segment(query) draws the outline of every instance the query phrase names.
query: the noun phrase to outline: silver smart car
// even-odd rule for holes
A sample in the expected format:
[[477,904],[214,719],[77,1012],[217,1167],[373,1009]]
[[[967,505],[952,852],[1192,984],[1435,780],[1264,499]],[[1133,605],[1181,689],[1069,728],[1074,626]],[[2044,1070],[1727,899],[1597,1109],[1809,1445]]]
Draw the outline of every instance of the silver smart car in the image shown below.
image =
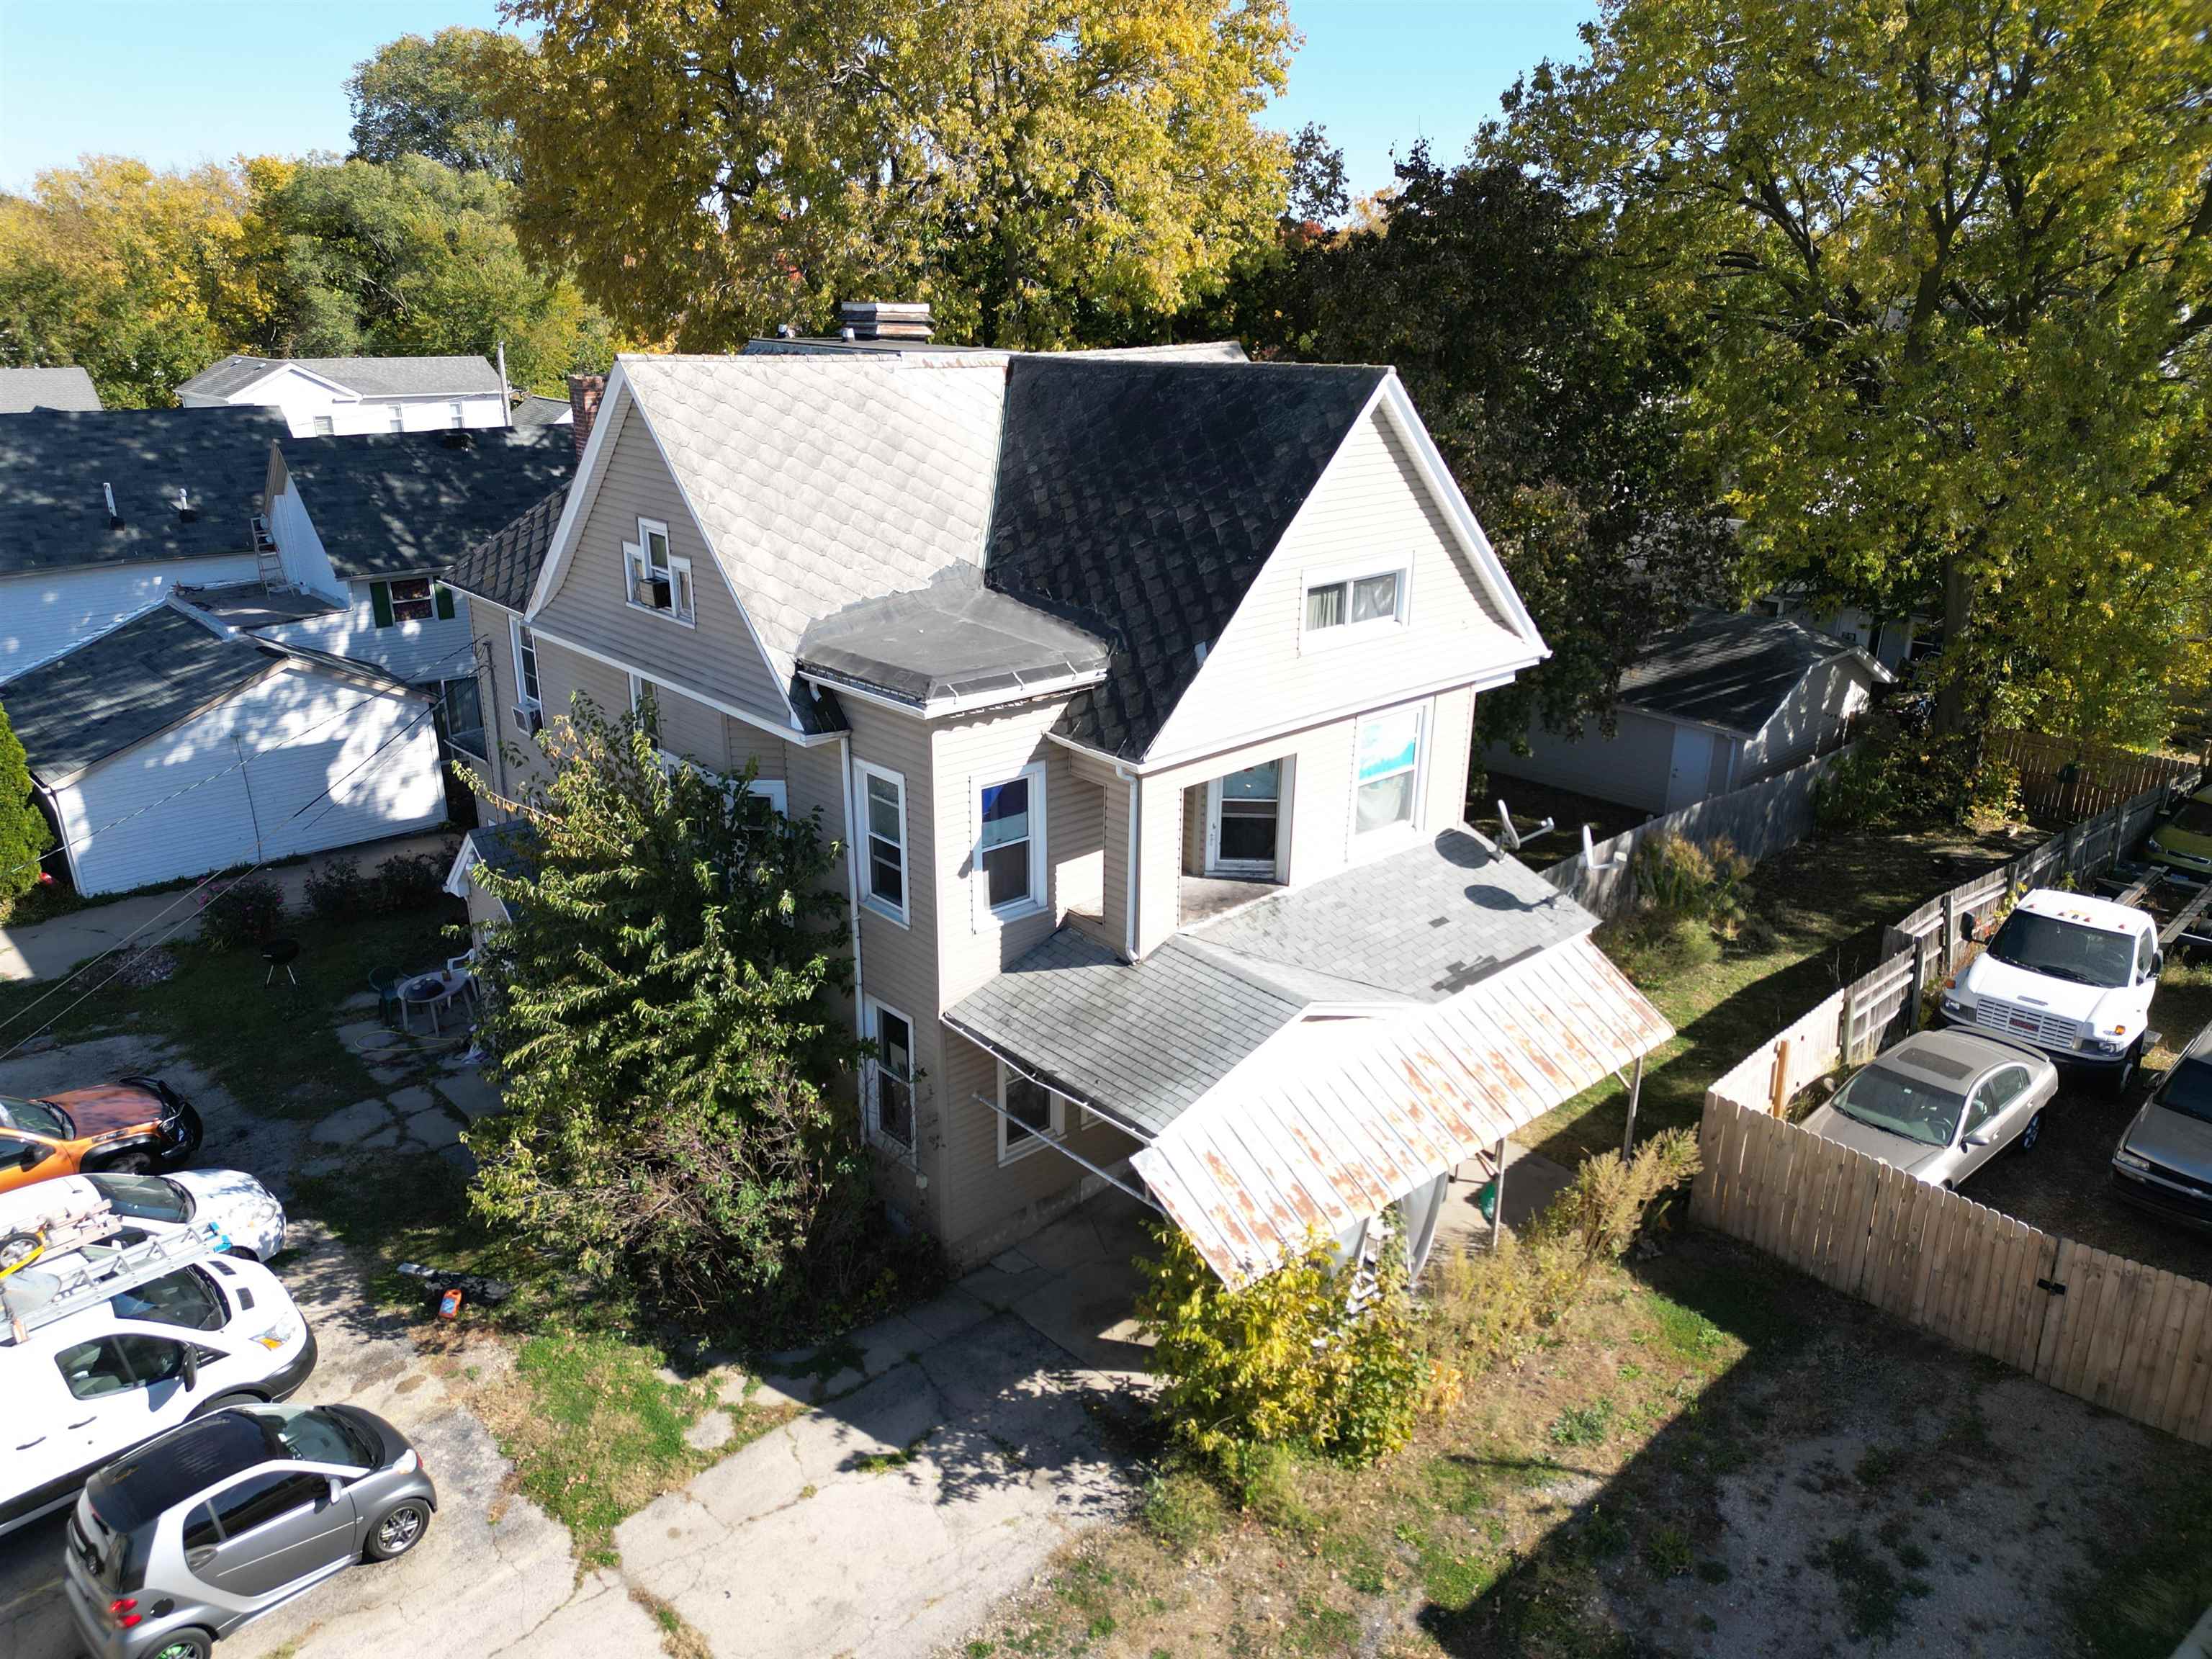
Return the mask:
[[222,1409],[161,1435],[105,1466],[88,1481],[68,1527],[64,1585],[73,1614],[94,1659],[207,1659],[216,1639],[356,1562],[389,1560],[410,1551],[426,1532],[437,1500],[431,1480],[410,1444],[384,1419],[353,1407],[255,1406]]
[[1980,1033],[1950,1030],[1916,1032],[1878,1057],[1805,1120],[1805,1128],[1875,1158],[1926,1183],[1955,1188],[2010,1143],[2031,1150],[2040,1135],[2043,1112],[2057,1092],[2060,1078],[2051,1060],[2039,1052]]

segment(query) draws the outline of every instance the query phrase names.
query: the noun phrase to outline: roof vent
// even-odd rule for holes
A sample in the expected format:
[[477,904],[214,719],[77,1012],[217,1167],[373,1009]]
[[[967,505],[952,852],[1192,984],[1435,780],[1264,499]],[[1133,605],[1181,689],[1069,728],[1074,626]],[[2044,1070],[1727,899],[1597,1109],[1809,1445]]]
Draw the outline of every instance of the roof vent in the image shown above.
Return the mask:
[[196,521],[198,515],[197,509],[191,505],[187,490],[181,485],[178,489],[175,505],[181,522],[189,524]]
[[474,447],[473,435],[468,429],[457,428],[447,429],[441,438],[441,446],[450,450],[466,450]]
[[124,527],[124,520],[118,512],[112,483],[103,482],[102,487],[104,498],[111,529],[119,529]]
[[934,337],[931,305],[926,301],[894,302],[848,301],[838,305],[841,338],[901,340],[927,342]]

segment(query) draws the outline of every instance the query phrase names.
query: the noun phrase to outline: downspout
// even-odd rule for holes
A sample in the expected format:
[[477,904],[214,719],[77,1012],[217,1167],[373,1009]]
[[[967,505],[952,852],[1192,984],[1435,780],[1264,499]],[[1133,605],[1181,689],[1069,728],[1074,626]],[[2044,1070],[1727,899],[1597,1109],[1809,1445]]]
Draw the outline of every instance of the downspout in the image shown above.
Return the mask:
[[[841,781],[847,843],[845,860],[848,879],[849,930],[854,967],[854,1011],[856,1036],[866,1037],[861,955],[861,939],[858,901],[856,824],[849,730],[839,733]],[[860,1103],[862,1137],[865,1144],[866,1133],[866,1106],[864,1099]]]
[[1139,841],[1139,779],[1117,759],[1112,762],[1115,776],[1128,784],[1129,799],[1125,903],[1125,941],[1127,958],[1133,963],[1139,960],[1137,919],[1138,915]]

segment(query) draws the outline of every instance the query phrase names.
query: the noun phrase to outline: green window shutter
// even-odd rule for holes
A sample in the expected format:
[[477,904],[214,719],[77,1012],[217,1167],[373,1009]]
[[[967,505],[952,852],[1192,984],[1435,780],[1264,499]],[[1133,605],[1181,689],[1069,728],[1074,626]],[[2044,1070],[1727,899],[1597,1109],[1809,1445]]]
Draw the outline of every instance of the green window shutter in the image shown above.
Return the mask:
[[453,591],[442,585],[434,585],[435,617],[441,620],[452,620],[455,616],[455,603]]
[[370,584],[372,605],[374,624],[378,629],[390,628],[394,623],[394,616],[389,586],[386,581],[374,581]]

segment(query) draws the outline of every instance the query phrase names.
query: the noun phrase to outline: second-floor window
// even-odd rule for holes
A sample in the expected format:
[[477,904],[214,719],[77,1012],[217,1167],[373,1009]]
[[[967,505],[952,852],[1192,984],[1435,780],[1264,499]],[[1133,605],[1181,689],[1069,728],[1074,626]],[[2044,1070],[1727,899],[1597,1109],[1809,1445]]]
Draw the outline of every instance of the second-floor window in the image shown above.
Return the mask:
[[510,617],[510,629],[519,712],[534,712],[542,708],[534,637],[520,617]]
[[658,521],[639,519],[637,543],[624,544],[628,593],[630,604],[671,617],[688,625],[695,621],[692,568],[689,559],[672,554],[667,525]]
[[978,837],[975,860],[986,907],[994,916],[1009,917],[1030,913],[1042,906],[1045,898],[1043,813],[1046,772],[1042,765],[1033,765],[1010,779],[981,784],[978,793]]
[[1366,717],[1358,723],[1355,743],[1355,829],[1360,835],[1415,823],[1417,817],[1418,789],[1424,731],[1424,708],[1419,704]]
[[402,406],[394,404],[388,406],[387,421],[387,429],[393,433],[404,432],[404,416]]
[[381,629],[412,622],[453,619],[456,614],[453,593],[428,577],[411,577],[378,581],[369,584],[372,611],[375,627]]
[[1395,626],[1406,619],[1410,574],[1401,567],[1342,568],[1308,574],[1304,593],[1303,630],[1306,644],[1324,646],[1364,637]]
[[335,435],[335,428],[333,417],[327,416],[313,416],[313,429],[314,435]]
[[908,879],[904,782],[902,775],[855,759],[860,814],[866,836],[862,885],[865,901],[879,912],[902,925],[908,921],[907,896]]
[[462,403],[456,401],[448,404],[448,422],[450,428],[456,429],[463,428],[465,424],[465,411]]
[[634,674],[628,677],[631,712],[641,731],[658,747],[660,744],[659,699],[656,690],[651,683]]

